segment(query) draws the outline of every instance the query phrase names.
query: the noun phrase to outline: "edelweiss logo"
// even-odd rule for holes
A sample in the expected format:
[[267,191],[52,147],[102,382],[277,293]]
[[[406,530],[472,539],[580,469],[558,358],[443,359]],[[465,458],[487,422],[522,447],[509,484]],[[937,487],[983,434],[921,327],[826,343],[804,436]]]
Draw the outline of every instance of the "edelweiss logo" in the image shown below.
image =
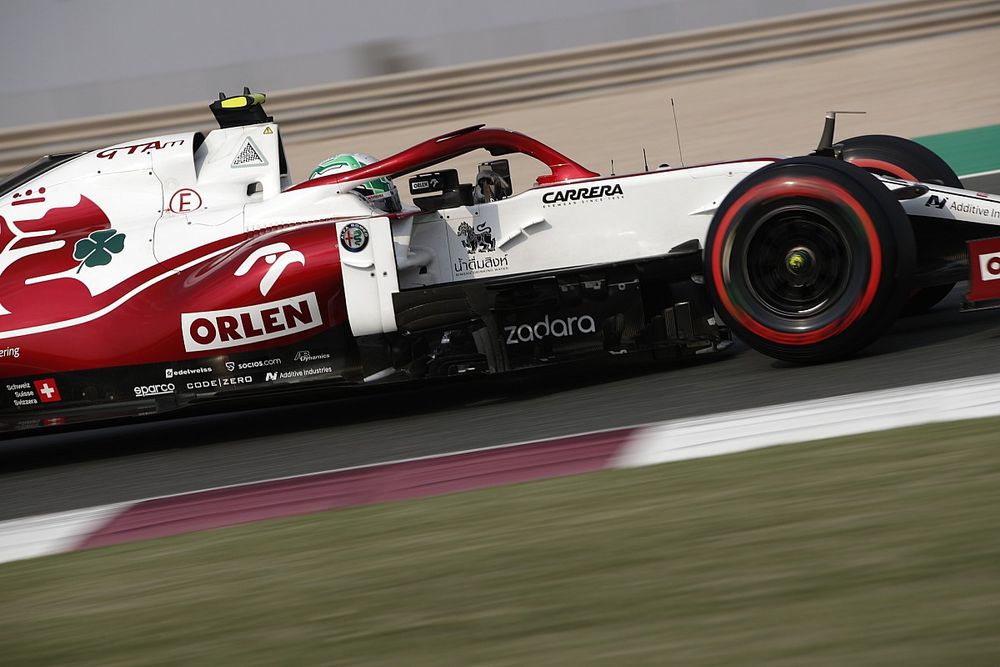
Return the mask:
[[212,372],[212,368],[208,367],[201,367],[199,368],[177,369],[169,368],[165,369],[165,378],[170,379],[176,376],[184,376],[188,375],[210,373]]
[[597,185],[590,187],[585,187],[568,190],[549,192],[545,193],[542,198],[542,202],[547,205],[562,204],[584,200],[601,199],[611,197],[618,197],[623,196],[623,190],[620,184],[612,185]]
[[548,337],[560,338],[580,334],[596,333],[596,322],[589,314],[578,317],[573,316],[566,319],[550,319],[547,314],[544,320],[531,324],[523,324],[504,327],[507,335],[506,342],[509,345],[536,341]]

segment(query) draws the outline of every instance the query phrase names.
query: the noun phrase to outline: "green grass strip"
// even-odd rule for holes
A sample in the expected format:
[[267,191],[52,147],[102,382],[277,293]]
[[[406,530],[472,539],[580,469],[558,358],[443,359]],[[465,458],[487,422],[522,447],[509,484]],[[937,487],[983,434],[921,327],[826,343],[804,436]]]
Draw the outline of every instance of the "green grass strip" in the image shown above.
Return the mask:
[[922,427],[632,470],[607,472],[288,519],[0,565],[0,662],[4,665],[403,665],[618,665],[918,666],[1000,665],[1000,419]]
[[1000,170],[1000,124],[950,133],[915,138],[915,140],[937,153],[960,175],[972,174],[996,170]]

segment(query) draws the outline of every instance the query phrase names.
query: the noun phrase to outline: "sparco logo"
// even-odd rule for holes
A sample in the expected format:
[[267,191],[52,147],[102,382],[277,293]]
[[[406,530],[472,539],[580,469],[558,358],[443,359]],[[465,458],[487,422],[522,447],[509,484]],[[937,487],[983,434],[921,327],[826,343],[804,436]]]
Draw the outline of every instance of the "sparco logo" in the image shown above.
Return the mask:
[[557,338],[596,332],[596,325],[594,319],[587,314],[580,317],[569,317],[565,319],[550,319],[548,315],[541,321],[531,324],[523,324],[504,327],[507,335],[506,343],[510,345],[536,341],[550,336]]
[[623,196],[623,191],[620,184],[612,185],[603,185],[551,192],[545,193],[542,198],[543,204],[551,204],[571,202],[609,197],[614,196]]
[[140,386],[134,387],[134,392],[136,397],[141,397],[161,395],[173,393],[175,390],[175,385],[172,383],[168,383],[162,384]]
[[318,327],[323,324],[315,292],[276,301],[233,309],[181,314],[181,322],[185,350],[191,352],[235,347],[287,336]]

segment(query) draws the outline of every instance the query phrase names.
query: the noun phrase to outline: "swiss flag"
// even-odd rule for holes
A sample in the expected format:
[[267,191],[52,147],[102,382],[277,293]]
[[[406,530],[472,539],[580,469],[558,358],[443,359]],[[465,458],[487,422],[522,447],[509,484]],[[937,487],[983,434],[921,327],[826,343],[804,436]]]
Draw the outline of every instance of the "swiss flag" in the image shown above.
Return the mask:
[[36,380],[33,383],[40,402],[44,403],[51,402],[58,402],[62,400],[54,378],[46,378],[48,379]]

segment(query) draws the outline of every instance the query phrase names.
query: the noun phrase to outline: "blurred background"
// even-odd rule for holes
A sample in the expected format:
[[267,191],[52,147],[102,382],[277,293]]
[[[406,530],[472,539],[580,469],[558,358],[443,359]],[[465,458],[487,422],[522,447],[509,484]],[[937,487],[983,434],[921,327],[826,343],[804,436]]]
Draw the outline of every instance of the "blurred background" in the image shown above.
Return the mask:
[[769,18],[792,13],[856,4],[864,0],[617,0],[613,3],[596,0],[507,0],[495,3],[436,0],[362,3],[297,0],[279,3],[262,0],[177,0],[168,3],[145,0],[6,0],[0,30],[0,87],[4,94],[0,115],[0,127],[48,122],[206,100],[247,83],[257,90],[274,91],[428,68],[437,68]]
[[[706,162],[758,155],[798,155],[815,148],[825,110],[850,109],[868,113],[843,119],[839,136],[884,132],[917,138],[996,124],[1000,112],[1000,89],[995,82],[995,64],[1000,58],[1000,4],[992,0],[891,0],[887,2],[831,0],[623,0],[617,3],[513,0],[504,3],[386,2],[368,5],[300,0],[278,6],[257,0],[159,3],[118,0],[16,0],[6,3],[0,30],[0,91],[0,174],[11,173],[45,153],[86,150],[171,131],[213,128],[207,105],[221,91],[236,93],[245,85],[268,94],[267,110],[280,123],[294,182],[304,180],[315,165],[334,153],[361,151],[384,157],[428,137],[475,123],[508,127],[533,135],[598,172],[642,170],[644,148],[651,165]],[[532,160],[512,158],[514,189],[529,188],[539,172]],[[465,173],[483,157],[476,154],[447,163]]]

